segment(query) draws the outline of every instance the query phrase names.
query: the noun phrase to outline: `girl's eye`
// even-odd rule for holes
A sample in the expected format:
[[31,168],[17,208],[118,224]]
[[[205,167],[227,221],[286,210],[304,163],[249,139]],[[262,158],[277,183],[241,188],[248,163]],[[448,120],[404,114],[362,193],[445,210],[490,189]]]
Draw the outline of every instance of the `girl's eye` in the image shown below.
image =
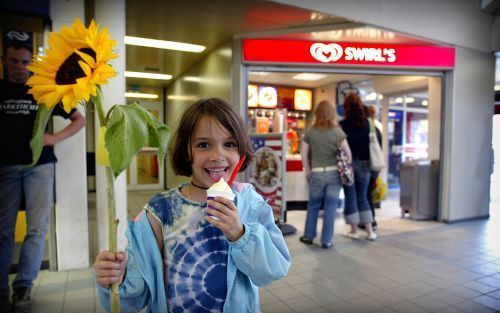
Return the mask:
[[232,148],[237,147],[237,146],[236,142],[228,142],[224,145],[226,145],[226,147],[230,147]]
[[201,142],[197,144],[196,147],[201,148],[208,148],[208,143],[206,142]]

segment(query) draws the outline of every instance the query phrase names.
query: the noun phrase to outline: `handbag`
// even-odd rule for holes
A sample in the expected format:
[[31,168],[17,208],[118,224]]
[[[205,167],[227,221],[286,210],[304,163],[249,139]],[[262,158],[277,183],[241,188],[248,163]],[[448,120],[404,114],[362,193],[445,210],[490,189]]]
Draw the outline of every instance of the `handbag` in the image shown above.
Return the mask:
[[338,143],[337,148],[337,155],[336,153],[337,161],[337,165],[340,178],[342,185],[350,186],[354,184],[354,171],[352,165],[352,164],[347,161],[347,157],[343,149],[341,148],[340,143]]
[[379,171],[385,167],[384,155],[380,146],[378,142],[374,124],[369,117],[368,120],[370,129],[369,136],[369,141],[370,163],[370,169],[373,171]]

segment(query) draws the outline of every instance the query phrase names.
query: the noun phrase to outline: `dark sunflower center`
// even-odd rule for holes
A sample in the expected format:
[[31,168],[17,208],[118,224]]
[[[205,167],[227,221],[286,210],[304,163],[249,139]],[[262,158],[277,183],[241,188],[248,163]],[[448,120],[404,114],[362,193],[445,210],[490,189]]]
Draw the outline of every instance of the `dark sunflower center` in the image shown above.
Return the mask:
[[[56,84],[60,85],[64,85],[75,84],[77,79],[85,76],[85,74],[78,63],[82,58],[76,53],[72,53],[61,65],[58,70],[55,78]],[[83,48],[78,50],[79,51],[89,55],[96,60],[96,53],[90,48]]]

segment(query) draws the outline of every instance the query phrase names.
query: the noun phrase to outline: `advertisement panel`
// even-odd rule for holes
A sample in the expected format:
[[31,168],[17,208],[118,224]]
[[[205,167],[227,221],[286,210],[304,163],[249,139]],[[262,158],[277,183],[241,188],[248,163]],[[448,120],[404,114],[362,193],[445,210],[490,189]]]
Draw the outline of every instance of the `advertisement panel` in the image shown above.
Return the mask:
[[258,193],[262,195],[273,209],[273,213],[276,220],[283,220],[286,208],[286,204],[284,192],[286,164],[286,142],[284,133],[270,133],[266,134],[250,134],[255,156],[249,168],[249,182],[252,183]]

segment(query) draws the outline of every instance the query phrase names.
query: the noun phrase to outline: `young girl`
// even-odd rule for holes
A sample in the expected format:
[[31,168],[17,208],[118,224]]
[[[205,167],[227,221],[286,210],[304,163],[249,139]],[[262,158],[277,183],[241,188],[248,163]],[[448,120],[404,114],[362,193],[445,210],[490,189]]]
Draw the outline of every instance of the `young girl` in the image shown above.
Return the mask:
[[241,156],[246,156],[241,171],[247,167],[252,156],[251,144],[242,120],[231,105],[222,100],[213,98],[196,102],[186,110],[169,145],[170,158],[174,172],[178,175],[193,177],[190,182],[155,196],[148,202],[135,221],[129,223],[127,234],[129,241],[126,251],[115,254],[103,250],[96,258],[94,268],[101,304],[109,310],[109,286],[116,281],[120,283],[121,308],[123,312],[136,312],[147,306],[149,312],[260,312],[258,288],[286,275],[290,265],[290,255],[281,232],[275,224],[271,208],[261,196],[248,184],[233,183],[231,187],[236,196],[233,201],[220,197],[207,201],[206,190],[222,177],[227,181]]

